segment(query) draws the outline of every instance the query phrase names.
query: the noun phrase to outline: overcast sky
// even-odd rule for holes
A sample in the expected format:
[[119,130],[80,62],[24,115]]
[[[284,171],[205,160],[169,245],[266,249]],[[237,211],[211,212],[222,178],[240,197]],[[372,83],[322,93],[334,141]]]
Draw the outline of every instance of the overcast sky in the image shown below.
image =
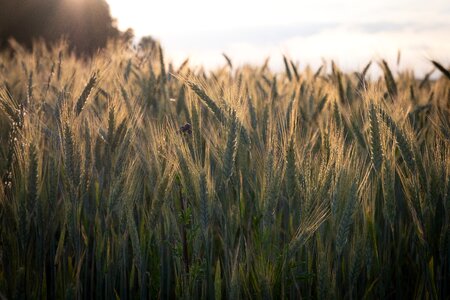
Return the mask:
[[434,58],[446,65],[450,64],[450,0],[379,0],[375,1],[335,0],[296,1],[292,0],[230,0],[226,1],[204,0],[163,0],[159,1],[137,0],[108,0],[112,14],[116,18],[121,29],[133,28],[137,37],[151,35],[161,41],[168,57],[177,65],[188,56],[192,64],[201,64],[211,68],[225,63],[221,52],[227,53],[236,64],[251,63],[261,63],[267,56],[271,56],[271,67],[280,68],[282,64],[281,55],[286,54],[303,67],[308,63],[317,68],[322,62],[322,58],[336,60],[344,70],[354,70],[362,67],[370,59],[375,60],[383,58],[394,64],[398,49],[402,51],[401,69],[412,65],[418,75],[432,69],[427,59]]

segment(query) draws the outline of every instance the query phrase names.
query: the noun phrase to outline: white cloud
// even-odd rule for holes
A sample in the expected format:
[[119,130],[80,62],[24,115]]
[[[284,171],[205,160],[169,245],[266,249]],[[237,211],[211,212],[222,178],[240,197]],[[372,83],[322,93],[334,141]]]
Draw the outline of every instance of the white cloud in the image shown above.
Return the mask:
[[[185,51],[167,49],[169,56],[173,58],[175,63],[179,63],[189,56],[191,63],[215,67],[226,63],[220,53],[226,52],[236,64],[253,63],[261,63],[266,57],[271,56],[271,67],[278,70],[283,67],[281,57],[285,53],[295,61],[299,61],[302,68],[309,63],[314,69],[322,64],[322,59],[335,60],[341,68],[348,71],[360,69],[370,60],[378,61],[382,58],[388,60],[394,70],[397,70],[396,63],[397,51],[401,49],[401,62],[398,70],[413,67],[417,75],[421,75],[431,70],[431,65],[428,59],[436,59],[445,64],[450,63],[450,41],[447,37],[448,33],[445,29],[416,31],[405,29],[397,31],[392,31],[369,33],[346,26],[342,26],[325,30],[320,33],[309,36],[299,36],[283,40],[278,44],[265,46],[248,43],[232,43],[221,49],[200,49]],[[379,74],[375,66],[373,75]],[[436,41],[440,42],[436,48]]]
[[447,0],[398,0],[394,1],[388,0],[369,1],[365,0],[324,0],[310,1],[288,0],[230,0],[226,1],[208,0],[173,0],[157,1],[135,0],[109,0],[113,16],[117,17],[121,28],[133,27],[139,35],[151,34],[158,35],[172,34],[182,32],[207,31],[248,28],[264,26],[271,26],[311,22],[315,23],[330,22],[350,23],[359,22],[405,22],[409,21],[426,23],[444,21],[448,23],[450,4]]
[[117,17],[121,28],[133,27],[137,36],[151,35],[161,40],[169,57],[178,63],[190,56],[191,62],[211,67],[223,64],[222,52],[226,52],[237,63],[260,63],[268,56],[272,56],[272,66],[278,68],[282,66],[281,54],[286,53],[303,64],[308,63],[316,67],[322,63],[322,58],[333,59],[340,63],[341,67],[353,70],[364,65],[370,59],[385,58],[394,62],[399,48],[402,52],[402,66],[412,66],[421,74],[431,69],[427,58],[435,58],[448,65],[450,58],[450,2],[446,0],[381,0],[377,1],[357,0],[323,0],[311,1],[287,0],[230,0],[226,1],[204,0],[179,1],[109,0],[113,16]]

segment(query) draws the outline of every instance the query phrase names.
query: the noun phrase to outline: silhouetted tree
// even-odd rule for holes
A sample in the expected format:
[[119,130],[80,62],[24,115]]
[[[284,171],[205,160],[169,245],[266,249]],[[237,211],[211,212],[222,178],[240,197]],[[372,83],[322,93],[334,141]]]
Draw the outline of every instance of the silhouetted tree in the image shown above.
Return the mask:
[[0,48],[7,47],[9,38],[13,38],[30,49],[34,39],[42,38],[49,43],[59,40],[62,37],[66,38],[69,43],[70,47],[78,53],[91,53],[106,45],[108,38],[115,38],[120,36],[120,33],[116,27],[114,21],[111,17],[109,7],[105,0],[0,0]]
[[140,49],[146,51],[150,50],[151,51],[156,49],[159,45],[158,41],[153,38],[152,36],[145,36],[141,38],[138,45]]

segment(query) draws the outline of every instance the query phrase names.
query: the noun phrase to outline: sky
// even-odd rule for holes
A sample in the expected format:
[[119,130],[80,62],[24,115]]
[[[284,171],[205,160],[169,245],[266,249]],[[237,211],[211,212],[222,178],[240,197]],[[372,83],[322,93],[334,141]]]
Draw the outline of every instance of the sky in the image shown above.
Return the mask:
[[[137,38],[150,35],[161,42],[168,58],[177,66],[189,56],[191,65],[202,65],[208,68],[213,68],[226,64],[221,53],[226,53],[231,59],[234,65],[260,64],[269,56],[271,69],[282,69],[282,54],[287,56],[304,68],[308,65],[316,69],[325,60],[335,60],[341,68],[347,71],[361,70],[369,60],[378,61],[385,58],[396,72],[412,67],[418,77],[432,69],[428,59],[436,59],[446,66],[450,64],[450,0],[444,0],[314,0],[309,1],[297,0],[230,0],[226,1],[206,0],[107,0],[110,6],[111,14],[116,18],[120,29],[132,28]],[[396,66],[397,54],[400,49],[401,53],[400,65]]]

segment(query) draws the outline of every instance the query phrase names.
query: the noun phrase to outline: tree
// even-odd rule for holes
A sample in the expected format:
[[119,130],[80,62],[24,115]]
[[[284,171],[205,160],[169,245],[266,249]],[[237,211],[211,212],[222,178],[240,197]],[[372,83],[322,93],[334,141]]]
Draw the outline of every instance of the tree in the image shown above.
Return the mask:
[[54,42],[62,38],[66,38],[71,48],[78,53],[85,53],[89,54],[105,46],[108,38],[116,38],[120,36],[120,32],[116,27],[113,18],[111,17],[109,7],[105,0],[0,0],[0,47],[4,48],[8,46],[8,39],[13,38],[28,48],[32,47],[33,40],[41,38],[48,43]]

